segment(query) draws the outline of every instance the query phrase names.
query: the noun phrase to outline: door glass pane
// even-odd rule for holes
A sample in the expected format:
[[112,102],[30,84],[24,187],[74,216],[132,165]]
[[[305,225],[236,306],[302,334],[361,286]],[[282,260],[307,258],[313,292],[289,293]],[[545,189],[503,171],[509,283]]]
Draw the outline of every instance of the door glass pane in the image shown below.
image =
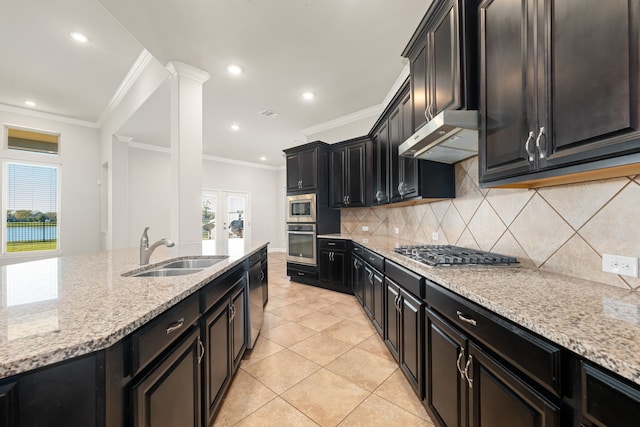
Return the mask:
[[240,196],[230,195],[228,197],[228,210],[227,214],[228,234],[229,239],[242,239],[244,235],[244,220],[243,216],[244,212],[244,197]]
[[215,240],[216,211],[216,207],[217,199],[216,195],[211,193],[203,193],[202,198],[202,240]]

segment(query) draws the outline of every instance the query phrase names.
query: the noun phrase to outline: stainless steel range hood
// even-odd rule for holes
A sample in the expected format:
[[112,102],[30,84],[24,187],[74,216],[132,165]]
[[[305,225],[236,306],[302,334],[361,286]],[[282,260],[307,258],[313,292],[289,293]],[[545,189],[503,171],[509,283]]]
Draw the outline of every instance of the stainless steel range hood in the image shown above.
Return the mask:
[[454,163],[477,154],[478,150],[478,112],[474,110],[444,110],[417,131],[403,143],[399,146],[399,156],[411,157],[445,163]]

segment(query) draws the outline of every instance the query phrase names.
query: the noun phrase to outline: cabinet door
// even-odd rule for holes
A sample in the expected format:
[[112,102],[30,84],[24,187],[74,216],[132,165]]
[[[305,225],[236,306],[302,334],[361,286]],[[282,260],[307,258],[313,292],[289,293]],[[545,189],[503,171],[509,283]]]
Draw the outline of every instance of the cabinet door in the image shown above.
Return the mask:
[[533,50],[527,46],[533,46],[533,19],[528,18],[534,11],[529,9],[530,0],[516,2],[509,0],[485,0],[479,5],[480,23],[479,33],[480,39],[480,53],[481,83],[479,147],[480,157],[480,181],[487,181],[526,173],[535,168],[535,161],[529,161],[527,150],[534,155],[536,117],[534,81],[536,77],[533,67]]
[[547,100],[538,104],[539,123],[536,131],[545,130],[540,140],[540,149],[538,153],[541,168],[551,168],[592,159],[609,157],[613,155],[640,151],[640,48],[640,38],[637,31],[640,26],[640,5],[637,1],[619,0],[606,1],[606,5],[596,0],[570,0],[556,1],[546,0],[544,11],[539,7],[538,66],[545,68],[537,73],[547,78],[538,87],[539,98]]
[[209,425],[219,405],[231,375],[231,366],[229,346],[230,341],[229,328],[230,320],[229,299],[225,298],[211,313],[207,315],[204,321],[205,339],[206,345],[204,377],[204,390],[205,414]]
[[10,427],[18,427],[18,406],[17,385],[16,381],[0,386],[0,425]]
[[[402,186],[402,198],[406,199],[418,196],[420,191],[418,175],[419,171],[419,160],[412,157],[398,157],[401,178],[400,182]],[[412,129],[411,98],[409,92],[402,99],[400,105],[401,125],[400,144],[412,135],[411,129]]]
[[346,197],[345,188],[345,177],[346,157],[347,153],[345,149],[340,149],[330,152],[329,172],[330,174],[330,202],[332,208],[339,208],[346,205]]
[[363,207],[366,203],[365,193],[366,165],[366,149],[364,143],[359,143],[346,147],[347,170],[346,179],[346,195],[348,196],[347,205],[350,207]]
[[399,160],[398,149],[402,142],[402,119],[400,105],[391,112],[388,120],[389,126],[389,148],[390,152],[389,161],[389,182],[390,202],[396,202],[402,200],[401,188],[402,182],[401,167],[401,163]]
[[458,0],[449,0],[444,2],[441,10],[427,30],[427,56],[429,95],[428,113],[431,117],[446,109],[458,109],[461,105],[460,89],[461,85],[460,69],[459,20],[459,11]]
[[351,282],[353,289],[354,293],[360,304],[364,304],[364,263],[360,257],[353,256],[352,259],[353,259],[351,271]]
[[287,155],[286,162],[287,191],[296,191],[300,189],[299,158],[299,153]]
[[410,58],[410,67],[411,93],[413,101],[413,120],[414,130],[419,129],[426,122],[426,118],[425,114],[427,105],[430,101],[428,100],[427,79],[427,64],[426,59],[427,55],[426,48],[426,38],[421,41],[422,45],[417,50],[415,55]]
[[152,370],[148,374],[132,387],[133,407],[133,424],[137,427],[183,427],[188,426],[201,427],[201,396],[199,355],[201,354],[200,332],[196,329],[184,339]]
[[331,283],[333,280],[333,268],[331,260],[331,255],[333,251],[329,249],[320,249],[318,253],[318,272],[320,281],[325,282]]
[[313,190],[317,188],[317,159],[316,148],[303,151],[299,154],[300,158],[299,163],[299,174],[301,181],[301,190]]
[[402,289],[399,304],[400,357],[400,366],[419,398],[423,397],[423,310],[424,305],[417,299]]
[[466,342],[466,337],[453,328],[443,319],[430,309],[425,309],[426,320],[425,337],[425,359],[426,363],[425,372],[425,396],[424,403],[433,418],[441,425],[447,427],[466,427],[467,383],[462,375],[466,358],[465,350]]
[[381,336],[384,336],[383,330],[384,320],[384,276],[374,270],[373,281],[373,324],[376,329]]
[[526,384],[476,345],[470,342],[468,360],[470,364],[468,373],[471,383],[469,391],[469,407],[470,427],[555,427],[560,425],[560,409]]
[[373,137],[373,158],[374,168],[373,205],[379,205],[389,203],[389,147],[388,122],[385,121],[380,127]]
[[385,280],[385,294],[386,298],[385,303],[385,308],[386,316],[384,332],[384,341],[395,359],[399,362],[400,358],[399,350],[400,346],[400,324],[398,310],[398,306],[400,295],[400,288],[390,278],[386,277]]
[[232,296],[231,334],[232,336],[232,371],[235,372],[240,362],[246,348],[246,308],[245,289],[244,286]]
[[368,316],[373,322],[374,316],[374,272],[372,268],[365,263],[364,271],[365,277],[364,282],[365,280],[364,301],[364,309]]
[[346,252],[342,251],[333,251],[332,259],[333,281],[334,284],[340,286],[345,287],[347,286],[346,273]]

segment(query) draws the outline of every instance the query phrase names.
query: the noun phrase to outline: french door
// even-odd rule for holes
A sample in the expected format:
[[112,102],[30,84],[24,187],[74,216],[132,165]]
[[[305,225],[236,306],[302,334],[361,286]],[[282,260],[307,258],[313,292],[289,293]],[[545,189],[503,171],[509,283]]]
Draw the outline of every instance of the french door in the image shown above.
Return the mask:
[[224,245],[228,245],[230,249],[233,247],[243,247],[246,239],[250,239],[250,193],[224,191],[220,190],[204,190],[202,196],[202,234],[203,244],[209,244],[219,246]]

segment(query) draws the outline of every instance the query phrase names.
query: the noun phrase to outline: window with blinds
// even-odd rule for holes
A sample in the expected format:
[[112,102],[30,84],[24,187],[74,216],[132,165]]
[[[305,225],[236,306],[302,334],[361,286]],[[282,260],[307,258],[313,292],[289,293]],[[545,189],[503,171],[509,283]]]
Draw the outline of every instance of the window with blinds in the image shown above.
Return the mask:
[[58,241],[59,237],[57,220],[59,208],[58,203],[59,199],[58,192],[59,167],[19,163],[5,162],[5,171],[6,219],[4,230],[5,253],[32,251],[54,250],[58,249]]

